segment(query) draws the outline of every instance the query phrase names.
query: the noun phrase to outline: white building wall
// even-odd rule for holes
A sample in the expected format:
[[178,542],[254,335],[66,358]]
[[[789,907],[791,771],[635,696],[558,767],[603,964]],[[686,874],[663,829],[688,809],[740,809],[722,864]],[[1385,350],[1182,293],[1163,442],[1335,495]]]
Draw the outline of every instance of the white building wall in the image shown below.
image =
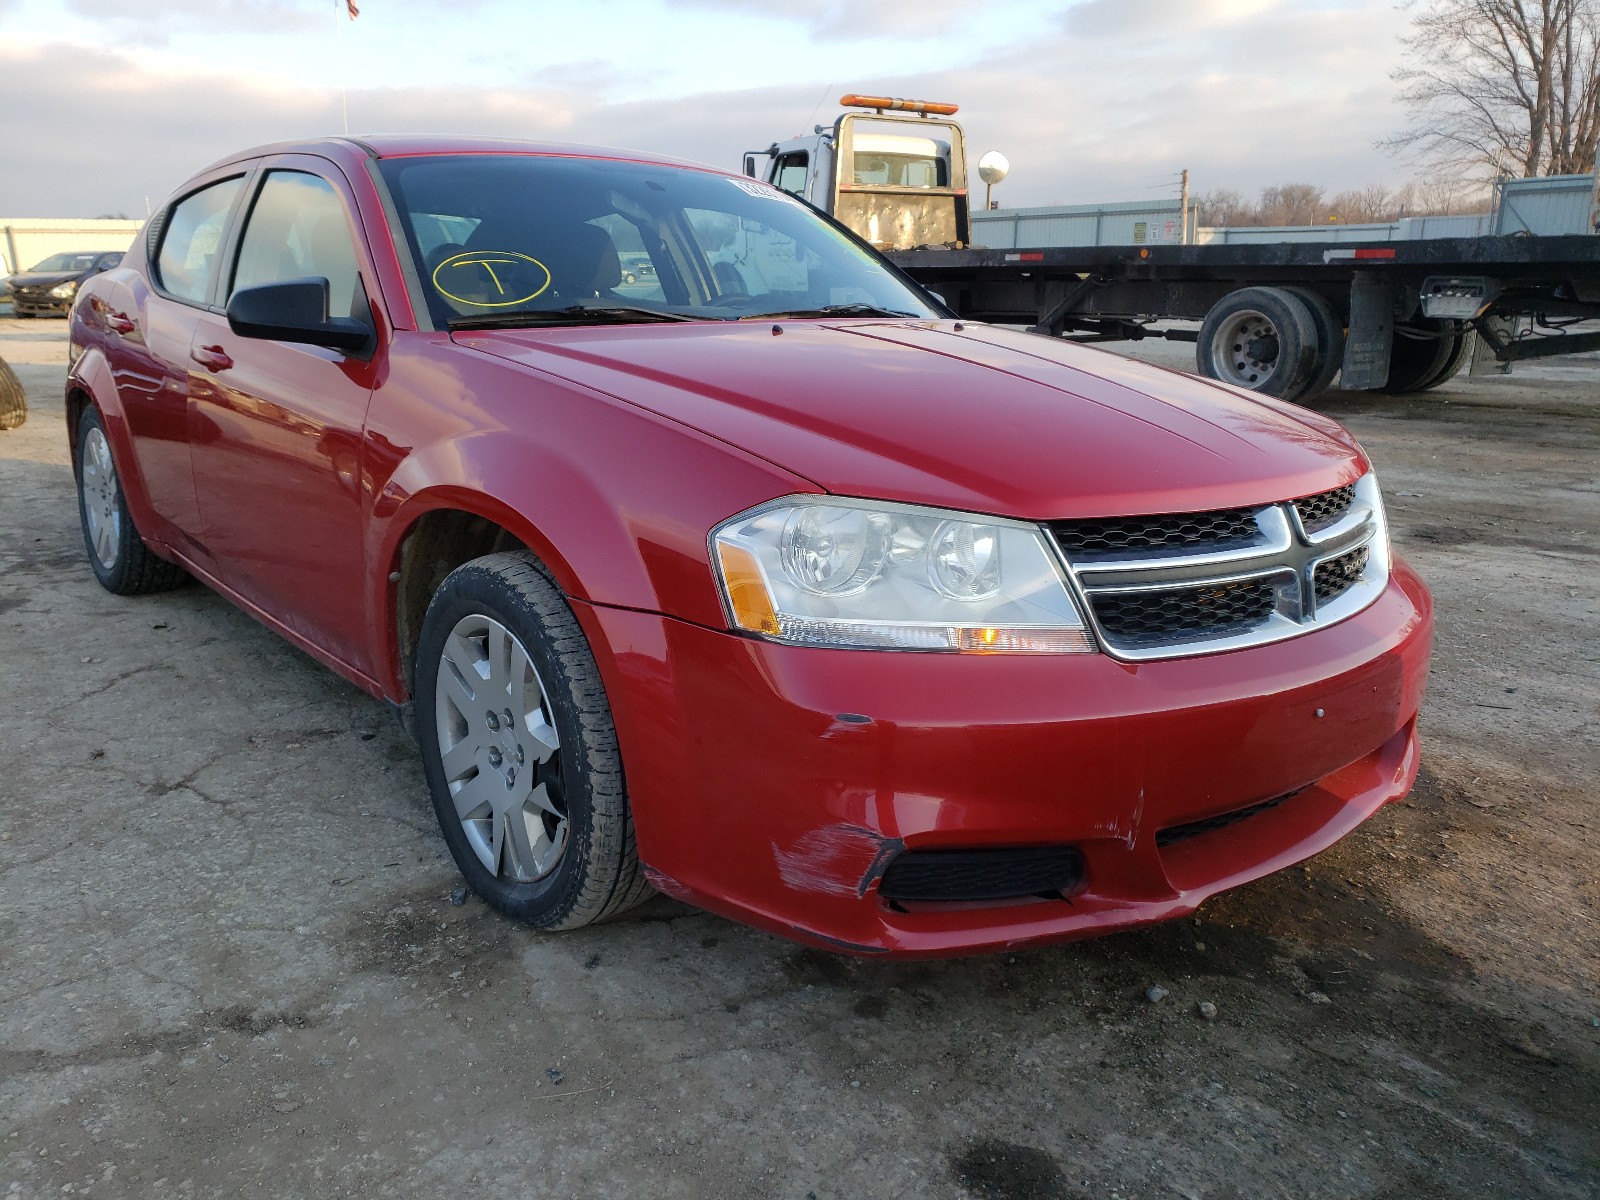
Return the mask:
[[50,255],[71,251],[101,251],[128,250],[145,223],[139,220],[30,218],[0,218],[0,275],[23,272]]

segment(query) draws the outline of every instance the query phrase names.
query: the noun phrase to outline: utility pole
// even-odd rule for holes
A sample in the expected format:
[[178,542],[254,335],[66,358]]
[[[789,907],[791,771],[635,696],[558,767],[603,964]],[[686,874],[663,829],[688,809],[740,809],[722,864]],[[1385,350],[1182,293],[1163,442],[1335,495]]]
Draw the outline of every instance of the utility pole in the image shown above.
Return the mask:
[[1181,239],[1182,244],[1188,244],[1190,240],[1189,213],[1189,171],[1186,167],[1181,173],[1181,199],[1180,203],[1182,228]]

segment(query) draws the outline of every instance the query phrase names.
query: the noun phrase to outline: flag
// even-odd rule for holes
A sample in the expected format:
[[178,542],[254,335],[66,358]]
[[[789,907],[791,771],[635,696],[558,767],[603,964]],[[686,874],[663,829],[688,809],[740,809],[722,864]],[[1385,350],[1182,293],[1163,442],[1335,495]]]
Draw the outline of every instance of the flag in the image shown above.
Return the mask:
[[359,9],[356,0],[345,0],[345,6],[350,20],[355,20],[359,14]]

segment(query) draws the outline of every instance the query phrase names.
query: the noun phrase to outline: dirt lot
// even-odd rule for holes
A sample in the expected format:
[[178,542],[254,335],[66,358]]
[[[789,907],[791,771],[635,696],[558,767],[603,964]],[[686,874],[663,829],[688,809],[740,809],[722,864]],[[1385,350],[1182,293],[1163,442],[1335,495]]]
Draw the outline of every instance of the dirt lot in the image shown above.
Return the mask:
[[[1354,427],[1379,465],[1400,546],[1434,584],[1439,604],[1438,655],[1425,717],[1426,763],[1418,791],[1326,854],[1161,929],[1009,957],[910,966],[836,959],[659,899],[617,925],[545,938],[449,897],[459,881],[436,830],[414,754],[383,709],[202,588],[131,601],[101,592],[84,564],[61,415],[65,322],[0,320],[0,351],[31,388],[33,419],[0,439],[0,1177],[8,1196],[329,1196],[926,1197],[1593,1197],[1600,1193],[1600,916],[1597,873],[1600,665],[1600,361],[1550,365],[1509,380],[1462,381],[1414,401],[1338,397],[1324,406]],[[1164,346],[1144,355],[1181,366],[1184,352]]]

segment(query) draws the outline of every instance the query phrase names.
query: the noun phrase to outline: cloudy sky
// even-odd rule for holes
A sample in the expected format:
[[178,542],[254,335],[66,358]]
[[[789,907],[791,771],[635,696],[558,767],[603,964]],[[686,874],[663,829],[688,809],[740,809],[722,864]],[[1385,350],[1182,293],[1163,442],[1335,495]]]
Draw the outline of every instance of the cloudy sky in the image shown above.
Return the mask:
[[855,90],[960,102],[972,155],[999,148],[1012,162],[1012,175],[995,193],[1007,207],[1175,195],[1178,170],[1190,167],[1197,192],[1227,186],[1251,194],[1270,184],[1302,180],[1335,190],[1408,177],[1408,167],[1373,149],[1373,140],[1402,124],[1391,80],[1406,19],[1391,0],[504,0],[361,0],[358,20],[342,19],[343,0],[0,0],[0,74],[7,98],[0,126],[0,216],[141,216],[189,174],[227,152],[263,142],[341,132],[345,105],[351,132],[466,132],[633,147],[736,167],[741,153],[834,119],[838,95]]

